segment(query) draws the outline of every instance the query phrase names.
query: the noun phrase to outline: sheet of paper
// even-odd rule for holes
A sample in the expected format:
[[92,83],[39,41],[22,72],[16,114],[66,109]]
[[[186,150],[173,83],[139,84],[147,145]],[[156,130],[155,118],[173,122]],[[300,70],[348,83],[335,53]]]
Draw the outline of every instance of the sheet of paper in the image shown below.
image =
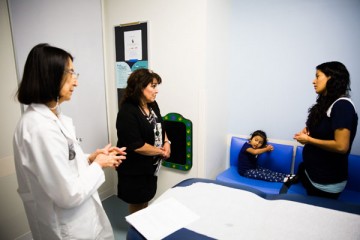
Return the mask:
[[130,215],[126,217],[126,221],[130,223],[134,227],[147,239],[152,240],[156,240],[161,239],[199,219],[199,216],[178,201],[173,198],[169,198],[154,204],[142,210]]
[[124,34],[124,39],[125,57],[125,61],[134,60],[142,60],[142,34],[141,30],[136,30],[132,31],[125,31]]
[[131,74],[131,70],[129,66],[126,62],[116,62],[116,86],[118,89],[122,89],[126,88],[127,84],[127,80],[130,74]]
[[177,187],[169,189],[156,200],[154,204],[158,201],[163,201],[168,198],[174,198],[195,213],[201,217],[197,220],[185,227],[190,230],[216,239],[227,240],[233,240],[235,236],[241,236],[241,239],[255,239],[259,240],[278,239],[289,239],[293,240],[314,239],[339,240],[339,239],[354,240],[360,240],[360,215],[353,214],[303,203],[284,200],[268,200],[250,192],[238,189],[226,187],[219,185],[199,182],[186,187]]

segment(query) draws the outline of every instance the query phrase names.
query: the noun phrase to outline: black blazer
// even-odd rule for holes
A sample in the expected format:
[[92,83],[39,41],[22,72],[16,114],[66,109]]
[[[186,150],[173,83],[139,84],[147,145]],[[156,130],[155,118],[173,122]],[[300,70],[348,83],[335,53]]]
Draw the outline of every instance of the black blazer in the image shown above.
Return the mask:
[[[136,153],[134,150],[140,148],[146,143],[153,145],[155,141],[153,128],[141,111],[138,105],[131,102],[125,102],[121,107],[118,113],[116,124],[118,141],[117,144],[118,147],[127,147],[126,152],[127,152],[126,159],[121,163],[117,169],[118,173],[133,175],[148,174],[153,174],[156,168],[154,164],[157,160],[152,156],[147,156]],[[156,101],[151,103],[151,107],[157,116],[158,122],[160,122],[162,126],[162,139],[164,143],[165,129],[159,108]]]

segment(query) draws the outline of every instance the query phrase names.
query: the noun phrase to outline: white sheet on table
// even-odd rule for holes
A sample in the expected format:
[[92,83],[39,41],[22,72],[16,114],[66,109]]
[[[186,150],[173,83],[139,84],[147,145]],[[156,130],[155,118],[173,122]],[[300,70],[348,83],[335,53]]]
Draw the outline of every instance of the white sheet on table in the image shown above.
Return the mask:
[[126,217],[126,220],[133,226],[147,239],[152,240],[156,240],[161,239],[174,232],[186,226],[190,223],[198,219],[200,217],[194,213],[178,201],[170,197],[160,203],[151,205],[147,208],[132,214]]
[[337,240],[360,239],[360,215],[353,214],[315,206],[286,200],[266,200],[250,192],[214,184],[204,183],[196,183],[186,187],[178,187],[170,189],[163,194],[154,202],[161,208],[161,203],[168,198],[174,198],[195,213],[201,217],[187,226],[187,228],[196,232],[218,239],[257,239],[255,240],[284,239],[300,240],[307,239],[332,239]]

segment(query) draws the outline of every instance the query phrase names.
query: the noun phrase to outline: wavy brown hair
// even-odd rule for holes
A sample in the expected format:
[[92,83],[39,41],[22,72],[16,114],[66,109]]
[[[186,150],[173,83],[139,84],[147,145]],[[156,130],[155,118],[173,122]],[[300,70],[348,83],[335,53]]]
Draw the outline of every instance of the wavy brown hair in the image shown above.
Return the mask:
[[127,81],[127,86],[125,90],[124,95],[121,101],[122,106],[125,102],[129,101],[137,105],[139,105],[140,104],[140,100],[143,94],[143,89],[147,87],[147,85],[153,81],[153,79],[156,79],[158,84],[161,84],[162,80],[160,76],[156,73],[148,69],[138,69],[133,72],[130,75]]

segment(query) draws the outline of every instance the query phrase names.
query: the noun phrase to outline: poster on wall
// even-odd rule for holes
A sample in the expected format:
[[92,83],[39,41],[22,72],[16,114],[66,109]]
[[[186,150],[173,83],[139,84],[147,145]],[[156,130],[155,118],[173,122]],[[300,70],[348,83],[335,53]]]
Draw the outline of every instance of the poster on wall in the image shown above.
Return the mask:
[[133,31],[128,31],[124,32],[124,43],[125,59],[126,61],[135,60],[142,60],[142,49],[141,30],[137,30]]
[[148,57],[147,22],[133,22],[135,23],[120,24],[119,26],[115,26],[115,39],[116,61],[115,67],[117,94],[118,92],[118,108],[122,97],[127,84],[127,80],[130,74],[135,70],[141,68],[148,68]]

